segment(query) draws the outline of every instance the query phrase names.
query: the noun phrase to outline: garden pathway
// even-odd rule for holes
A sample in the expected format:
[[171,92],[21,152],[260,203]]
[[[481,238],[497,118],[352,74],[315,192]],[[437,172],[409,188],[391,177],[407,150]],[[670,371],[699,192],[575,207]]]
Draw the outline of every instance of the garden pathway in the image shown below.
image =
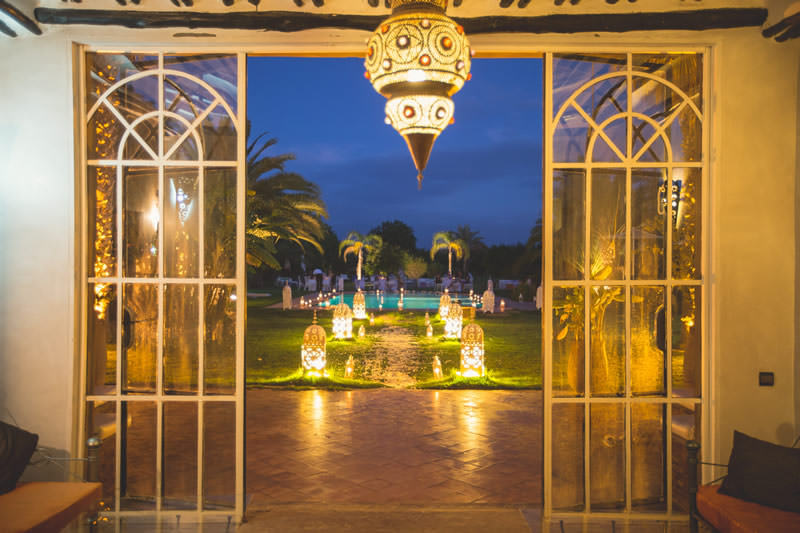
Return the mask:
[[419,365],[416,355],[416,343],[415,338],[407,329],[396,326],[382,328],[377,335],[378,339],[374,349],[374,356],[366,361],[363,373],[364,379],[381,382],[392,387],[403,388],[416,385],[415,375]]

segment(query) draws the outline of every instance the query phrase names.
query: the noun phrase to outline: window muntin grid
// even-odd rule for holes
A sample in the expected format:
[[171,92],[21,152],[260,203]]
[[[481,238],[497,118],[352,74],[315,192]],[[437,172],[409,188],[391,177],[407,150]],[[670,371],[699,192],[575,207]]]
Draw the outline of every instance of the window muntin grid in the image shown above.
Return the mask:
[[[244,298],[243,243],[244,119],[234,111],[244,109],[244,54],[187,55],[143,54],[108,54],[89,52],[84,57],[85,161],[87,172],[87,319],[84,426],[88,435],[98,434],[108,446],[101,446],[106,484],[114,489],[105,511],[116,515],[137,512],[202,513],[241,517],[243,512],[243,398]],[[233,431],[211,432],[207,422]]]
[[[704,54],[637,54],[628,52],[620,54],[546,54],[546,127],[545,218],[545,280],[547,293],[544,310],[545,342],[545,512],[551,514],[588,512],[613,515],[642,511],[655,518],[680,514],[679,494],[674,494],[673,464],[682,450],[674,445],[683,437],[700,439],[703,327],[703,261],[704,119]],[[578,470],[560,463],[575,452],[582,456]],[[614,372],[608,373],[608,352],[615,354]],[[573,447],[582,442],[582,450],[566,450],[564,442]],[[642,452],[642,442],[649,443],[649,455]],[[604,231],[598,231],[599,220],[605,221]],[[597,465],[608,467],[601,474]]]

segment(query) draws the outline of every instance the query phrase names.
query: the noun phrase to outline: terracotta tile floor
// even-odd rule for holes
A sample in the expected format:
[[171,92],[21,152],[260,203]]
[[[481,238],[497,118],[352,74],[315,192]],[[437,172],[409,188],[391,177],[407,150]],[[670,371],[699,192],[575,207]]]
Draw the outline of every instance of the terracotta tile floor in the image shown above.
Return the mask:
[[247,393],[247,493],[253,496],[250,508],[279,503],[390,504],[540,504],[542,500],[542,396],[540,391],[443,391],[367,390],[347,392],[252,390]]

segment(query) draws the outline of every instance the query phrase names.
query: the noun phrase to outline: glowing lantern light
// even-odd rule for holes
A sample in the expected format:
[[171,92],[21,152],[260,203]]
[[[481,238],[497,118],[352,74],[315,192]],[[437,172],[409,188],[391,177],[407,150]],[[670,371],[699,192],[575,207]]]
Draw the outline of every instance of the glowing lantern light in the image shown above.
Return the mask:
[[501,299],[500,304],[500,311],[502,314],[505,310],[506,305],[504,299]]
[[301,297],[300,300],[300,306],[301,308],[305,307],[305,301],[303,297]]
[[460,338],[462,333],[463,311],[460,305],[453,303],[455,304],[450,305],[447,316],[445,326],[445,338],[451,338],[449,339]]
[[406,140],[417,170],[419,186],[435,140],[445,127],[452,122],[454,105],[450,97],[459,90],[470,77],[471,50],[463,28],[445,14],[447,0],[391,0],[392,15],[375,30],[368,42],[365,64],[365,76],[379,93],[386,97],[386,123],[393,126]]
[[340,303],[334,307],[333,322],[333,334],[336,339],[352,338],[352,313],[349,306],[345,303]]
[[353,296],[353,309],[352,309],[354,318],[359,319],[363,319],[367,318],[366,311],[365,300],[365,296],[363,292],[359,289]]
[[398,302],[398,310],[401,311],[402,311],[404,306],[402,297]]
[[427,326],[426,332],[426,336],[429,338],[432,337],[433,333],[433,329],[431,324],[429,323]]
[[326,363],[326,334],[324,328],[317,325],[316,310],[312,323],[304,332],[301,350],[301,359],[304,375],[318,377],[326,375],[325,369]]
[[426,310],[425,317],[425,325],[428,326],[430,325],[430,319],[429,314]]
[[370,313],[369,321],[371,326],[375,324],[375,320],[374,313]]
[[444,320],[447,318],[449,310],[451,304],[451,300],[449,296],[445,290],[445,293],[441,296],[439,306],[439,314],[441,319]]
[[358,337],[360,338],[364,338],[365,336],[365,328],[363,324],[361,325],[360,326],[358,332]]
[[286,282],[282,290],[282,310],[292,309],[292,293],[290,285]]
[[345,374],[345,378],[353,379],[354,369],[354,362],[353,357],[354,356],[350,355],[346,363]]
[[482,329],[477,323],[471,323],[464,327],[461,337],[461,347],[460,374],[465,377],[480,377],[485,375],[484,352],[484,334]]
[[490,313],[494,314],[495,300],[495,296],[491,288],[489,288],[483,293],[482,300],[483,303],[482,308],[484,313]]
[[443,376],[442,368],[440,360],[438,356],[434,356],[433,361],[433,372],[435,380],[441,380]]

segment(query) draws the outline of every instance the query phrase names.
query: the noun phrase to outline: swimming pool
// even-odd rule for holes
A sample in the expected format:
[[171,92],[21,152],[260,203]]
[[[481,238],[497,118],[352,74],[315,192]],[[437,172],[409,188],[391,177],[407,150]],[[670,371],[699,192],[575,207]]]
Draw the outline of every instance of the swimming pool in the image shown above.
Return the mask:
[[[406,293],[403,299],[403,310],[419,310],[438,311],[441,294],[412,294]],[[379,297],[374,293],[367,293],[365,296],[366,309],[379,309],[379,299],[383,298],[383,310],[392,310],[397,309],[400,297],[399,294],[383,294]],[[471,302],[469,294],[456,294],[450,293],[451,300],[461,300],[462,306],[467,306]],[[344,301],[352,308],[353,300],[353,294],[344,294]],[[335,296],[330,299],[330,306],[336,305],[340,302],[341,296]],[[476,303],[477,308],[481,307],[481,303]]]

